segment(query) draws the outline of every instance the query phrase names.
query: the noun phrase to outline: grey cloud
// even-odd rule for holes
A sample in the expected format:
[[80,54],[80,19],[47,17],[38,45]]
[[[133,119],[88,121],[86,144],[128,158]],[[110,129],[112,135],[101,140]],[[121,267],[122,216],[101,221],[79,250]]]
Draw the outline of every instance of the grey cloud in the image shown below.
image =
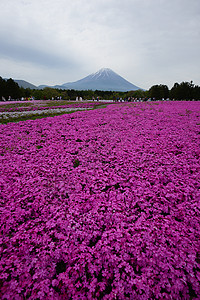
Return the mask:
[[71,66],[75,64],[75,62],[71,59],[67,59],[67,57],[62,57],[50,52],[44,51],[40,49],[34,48],[30,45],[22,45],[10,43],[8,41],[4,41],[1,45],[0,52],[0,56],[8,59],[15,60],[23,62],[27,62],[47,67],[56,68],[63,68],[67,66]]

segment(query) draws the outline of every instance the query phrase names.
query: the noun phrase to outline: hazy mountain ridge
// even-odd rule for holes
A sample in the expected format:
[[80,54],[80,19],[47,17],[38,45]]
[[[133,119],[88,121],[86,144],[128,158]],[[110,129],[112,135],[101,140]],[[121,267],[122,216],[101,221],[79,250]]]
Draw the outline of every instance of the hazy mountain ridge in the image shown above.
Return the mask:
[[108,68],[102,68],[102,69],[83,78],[74,82],[68,82],[61,85],[50,86],[46,85],[40,85],[37,87],[34,85],[26,81],[22,80],[15,80],[21,87],[33,89],[42,89],[46,87],[48,87],[62,89],[86,90],[91,90],[114,91],[119,91],[126,92],[132,90],[136,90],[141,89],[125,79],[110,69]]
[[28,88],[33,89],[38,89],[38,87],[24,80],[22,80],[14,79],[15,82],[21,87],[26,88],[24,89]]

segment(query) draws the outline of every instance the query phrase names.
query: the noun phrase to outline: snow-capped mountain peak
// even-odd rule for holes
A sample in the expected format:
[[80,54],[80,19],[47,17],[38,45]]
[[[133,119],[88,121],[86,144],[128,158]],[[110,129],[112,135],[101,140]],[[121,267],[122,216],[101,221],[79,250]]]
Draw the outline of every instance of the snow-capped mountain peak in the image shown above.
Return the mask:
[[96,79],[100,77],[104,78],[105,77],[109,77],[113,71],[111,69],[107,68],[102,68],[96,72],[91,74],[92,78]]
[[108,68],[102,68],[96,72],[89,75],[75,82],[66,83],[61,86],[64,88],[80,90],[90,90],[118,91],[122,91],[124,92],[132,90],[136,90],[140,89],[140,88],[134,85],[110,69]]

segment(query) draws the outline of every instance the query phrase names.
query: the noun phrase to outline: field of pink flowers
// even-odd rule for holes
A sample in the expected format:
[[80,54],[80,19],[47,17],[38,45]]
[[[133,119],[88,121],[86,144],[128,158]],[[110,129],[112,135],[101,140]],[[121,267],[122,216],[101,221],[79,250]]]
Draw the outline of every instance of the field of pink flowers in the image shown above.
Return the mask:
[[157,103],[117,104],[107,106],[107,108],[36,120],[0,125],[0,164],[1,168],[0,187],[1,221],[0,250],[0,299],[122,299],[200,299],[200,178],[199,174],[200,140],[200,102],[159,102]]

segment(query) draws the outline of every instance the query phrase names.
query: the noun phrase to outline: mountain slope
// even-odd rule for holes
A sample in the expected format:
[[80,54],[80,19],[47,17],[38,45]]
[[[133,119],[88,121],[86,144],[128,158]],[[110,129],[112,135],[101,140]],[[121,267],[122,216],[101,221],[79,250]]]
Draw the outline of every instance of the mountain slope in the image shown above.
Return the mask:
[[36,89],[38,88],[34,85],[24,80],[19,80],[15,79],[14,81],[21,87],[26,88],[24,89],[28,88],[32,89]]
[[92,90],[116,91],[120,91],[124,92],[132,90],[136,90],[140,89],[140,88],[134,85],[110,69],[108,68],[103,68],[98,71],[86,77],[75,82],[71,82],[63,84],[62,87],[66,89],[87,90],[91,89]]

